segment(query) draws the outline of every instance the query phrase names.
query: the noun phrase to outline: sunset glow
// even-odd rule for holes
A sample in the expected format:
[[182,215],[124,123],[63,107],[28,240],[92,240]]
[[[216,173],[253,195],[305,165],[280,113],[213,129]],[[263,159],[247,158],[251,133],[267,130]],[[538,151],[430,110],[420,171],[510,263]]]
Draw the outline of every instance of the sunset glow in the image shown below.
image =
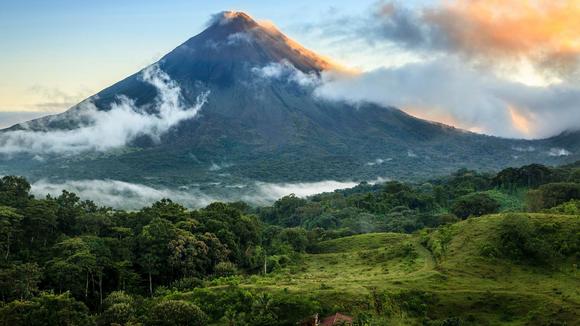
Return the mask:
[[563,73],[572,65],[577,63],[577,57],[580,52],[580,43],[578,35],[580,28],[580,2],[575,0],[540,0],[536,1],[518,0],[505,1],[499,0],[484,0],[462,1],[444,1],[442,8],[425,11],[426,18],[444,29],[452,42],[458,46],[462,51],[479,56],[489,56],[489,60],[498,60],[497,56],[513,59],[527,59],[542,67],[551,67]]
[[518,111],[518,109],[512,106],[508,106],[508,108],[512,122],[516,129],[517,129],[521,132],[526,135],[530,135],[532,133],[532,129],[530,121]]

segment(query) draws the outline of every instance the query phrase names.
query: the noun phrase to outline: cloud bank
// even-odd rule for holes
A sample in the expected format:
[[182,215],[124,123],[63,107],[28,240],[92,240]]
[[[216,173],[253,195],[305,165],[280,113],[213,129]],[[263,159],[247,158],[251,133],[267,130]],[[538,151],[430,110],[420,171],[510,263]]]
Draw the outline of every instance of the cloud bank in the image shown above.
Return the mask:
[[[229,202],[241,200],[254,205],[269,205],[278,199],[289,194],[294,194],[300,197],[305,197],[324,192],[330,192],[335,190],[353,187],[359,183],[353,182],[328,181],[295,183],[274,183],[256,182],[232,186],[228,185],[223,186],[219,183],[204,185],[204,192],[196,187],[185,187],[178,189],[162,188],[114,180],[82,180],[59,182],[52,182],[45,180],[41,180],[32,184],[32,193],[42,198],[48,194],[58,196],[64,189],[75,193],[84,199],[89,199],[94,201],[98,204],[114,208],[135,210],[147,206],[156,201],[165,198],[169,198],[190,208],[197,208],[204,207],[213,202],[218,201]],[[387,181],[383,179],[376,179],[373,183]]]
[[500,79],[492,73],[487,73],[466,65],[454,57],[448,57],[444,59],[409,64],[395,68],[382,68],[356,75],[342,75],[326,74],[315,92],[316,96],[326,99],[353,102],[371,102],[386,106],[395,106],[415,116],[445,123],[478,132],[508,137],[538,138],[551,136],[565,130],[577,130],[580,126],[580,88],[574,85],[563,83],[542,87],[535,87]]
[[580,129],[580,38],[577,32],[580,28],[580,2],[573,0],[548,1],[502,0],[440,0],[427,5],[412,5],[402,1],[379,1],[363,16],[336,15],[322,18],[319,24],[308,28],[307,32],[322,32],[321,36],[335,40],[343,48],[349,43],[357,52],[370,48],[376,52],[368,58],[383,57],[384,63],[380,67],[357,74],[341,75],[326,73],[314,93],[321,98],[351,102],[371,102],[386,106],[395,106],[412,115],[482,133],[505,137],[526,138],[542,138],[556,135],[564,131]]
[[180,87],[165,72],[161,71],[157,65],[153,65],[143,71],[141,77],[143,81],[155,87],[158,95],[154,103],[155,114],[150,114],[141,108],[136,107],[134,101],[125,97],[120,97],[117,102],[112,104],[110,110],[106,111],[100,110],[91,102],[87,101],[80,104],[77,110],[65,113],[71,120],[82,125],[78,128],[67,130],[40,131],[26,130],[11,131],[0,134],[0,153],[5,154],[23,153],[48,154],[52,153],[71,154],[87,151],[105,151],[124,146],[140,136],[149,136],[156,142],[161,135],[180,122],[195,117],[207,100],[209,93],[204,93],[197,97],[197,102],[192,106],[185,106],[183,100]]

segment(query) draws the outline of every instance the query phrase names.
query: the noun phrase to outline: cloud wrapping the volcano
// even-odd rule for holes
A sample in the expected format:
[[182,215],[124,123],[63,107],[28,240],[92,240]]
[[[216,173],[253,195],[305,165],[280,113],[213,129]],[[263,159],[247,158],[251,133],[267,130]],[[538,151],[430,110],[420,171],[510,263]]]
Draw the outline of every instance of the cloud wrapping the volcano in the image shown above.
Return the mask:
[[252,72],[259,77],[266,80],[277,80],[296,84],[303,87],[313,87],[319,85],[320,79],[315,73],[305,73],[293,66],[290,62],[284,60],[280,62],[273,62],[265,66],[252,68]]
[[195,117],[207,100],[209,93],[204,93],[198,96],[196,103],[190,107],[184,105],[180,88],[165,72],[161,71],[157,65],[153,65],[143,71],[141,77],[143,81],[155,87],[158,95],[154,103],[155,114],[146,113],[142,108],[138,108],[132,100],[125,97],[120,97],[117,102],[112,104],[110,110],[106,111],[99,110],[91,101],[86,101],[80,104],[78,108],[65,113],[66,118],[75,123],[81,123],[80,127],[68,130],[52,130],[48,131],[28,130],[20,130],[10,131],[0,134],[0,153],[5,154],[23,153],[46,154],[54,153],[65,154],[73,154],[86,151],[105,151],[124,146],[140,136],[149,136],[156,142],[161,135],[180,122]]
[[507,137],[517,137],[534,138],[551,136],[565,130],[578,130],[580,118],[580,88],[566,83],[543,87],[535,87],[499,79],[493,74],[474,69],[451,57],[425,62],[408,64],[397,68],[382,68],[360,74],[347,76],[330,73],[323,74],[323,80],[315,91],[315,96],[324,99],[345,101],[353,103],[370,102],[385,106],[395,106],[413,115],[427,119],[442,122],[469,130]]

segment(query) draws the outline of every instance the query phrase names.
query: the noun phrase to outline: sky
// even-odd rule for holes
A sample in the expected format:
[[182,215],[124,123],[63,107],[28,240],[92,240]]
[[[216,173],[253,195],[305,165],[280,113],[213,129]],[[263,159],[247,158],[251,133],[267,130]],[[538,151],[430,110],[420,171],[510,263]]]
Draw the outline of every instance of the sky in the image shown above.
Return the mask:
[[159,59],[164,54],[203,30],[212,14],[225,10],[245,11],[257,20],[270,20],[285,33],[305,46],[360,72],[345,78],[327,77],[317,91],[318,96],[344,101],[369,101],[384,105],[394,105],[413,115],[478,132],[506,137],[539,138],[578,128],[580,124],[579,56],[580,3],[575,0],[435,0],[379,1],[375,0],[213,1],[106,0],[89,2],[66,0],[40,1],[24,0],[0,2],[0,128],[42,115],[60,112]]

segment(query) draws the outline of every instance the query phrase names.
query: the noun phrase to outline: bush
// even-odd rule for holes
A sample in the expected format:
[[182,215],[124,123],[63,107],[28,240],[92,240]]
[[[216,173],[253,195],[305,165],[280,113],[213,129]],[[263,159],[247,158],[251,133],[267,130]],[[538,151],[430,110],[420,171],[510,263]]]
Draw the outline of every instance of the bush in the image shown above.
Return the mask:
[[238,272],[237,266],[234,264],[230,262],[219,262],[215,267],[215,273],[216,275],[221,277],[230,276],[236,275]]
[[0,320],[3,325],[19,326],[70,325],[94,325],[95,323],[86,306],[81,302],[77,301],[68,293],[57,295],[45,293],[28,301],[14,301],[4,306],[0,310]]
[[505,257],[518,261],[529,261],[535,263],[545,263],[550,261],[557,257],[558,255],[548,242],[543,239],[540,230],[530,221],[529,217],[511,214],[506,216],[500,224],[499,237],[499,252]]
[[170,287],[175,290],[182,292],[185,292],[193,290],[194,288],[198,288],[203,286],[204,285],[204,281],[198,278],[194,277],[186,277],[180,279],[173,282],[172,282]]
[[207,315],[197,306],[193,303],[181,300],[165,300],[167,301],[162,301],[154,306],[151,311],[149,320],[148,320],[147,325],[163,326],[172,326],[176,325],[189,326],[200,326],[207,325],[208,321]]
[[308,239],[306,230],[299,228],[287,228],[282,230],[278,236],[278,240],[283,244],[289,245],[293,251],[300,252],[304,252],[308,246]]
[[272,272],[280,269],[286,266],[291,262],[291,258],[289,256],[285,255],[272,255],[274,256],[269,256],[267,259],[267,272]]
[[499,211],[500,205],[497,201],[487,194],[483,193],[474,193],[458,198],[454,203],[451,210],[458,218],[465,219],[471,216],[479,216],[496,213]]
[[110,293],[104,301],[104,310],[100,317],[99,324],[104,325],[119,324],[123,325],[130,321],[135,315],[134,299],[129,295],[122,291],[117,291]]
[[537,190],[529,191],[526,200],[528,209],[531,211],[537,211],[554,207],[572,200],[580,199],[580,184],[574,183],[551,183],[540,186]]
[[561,204],[548,210],[548,212],[552,213],[570,215],[580,215],[580,200],[571,200],[571,201]]

